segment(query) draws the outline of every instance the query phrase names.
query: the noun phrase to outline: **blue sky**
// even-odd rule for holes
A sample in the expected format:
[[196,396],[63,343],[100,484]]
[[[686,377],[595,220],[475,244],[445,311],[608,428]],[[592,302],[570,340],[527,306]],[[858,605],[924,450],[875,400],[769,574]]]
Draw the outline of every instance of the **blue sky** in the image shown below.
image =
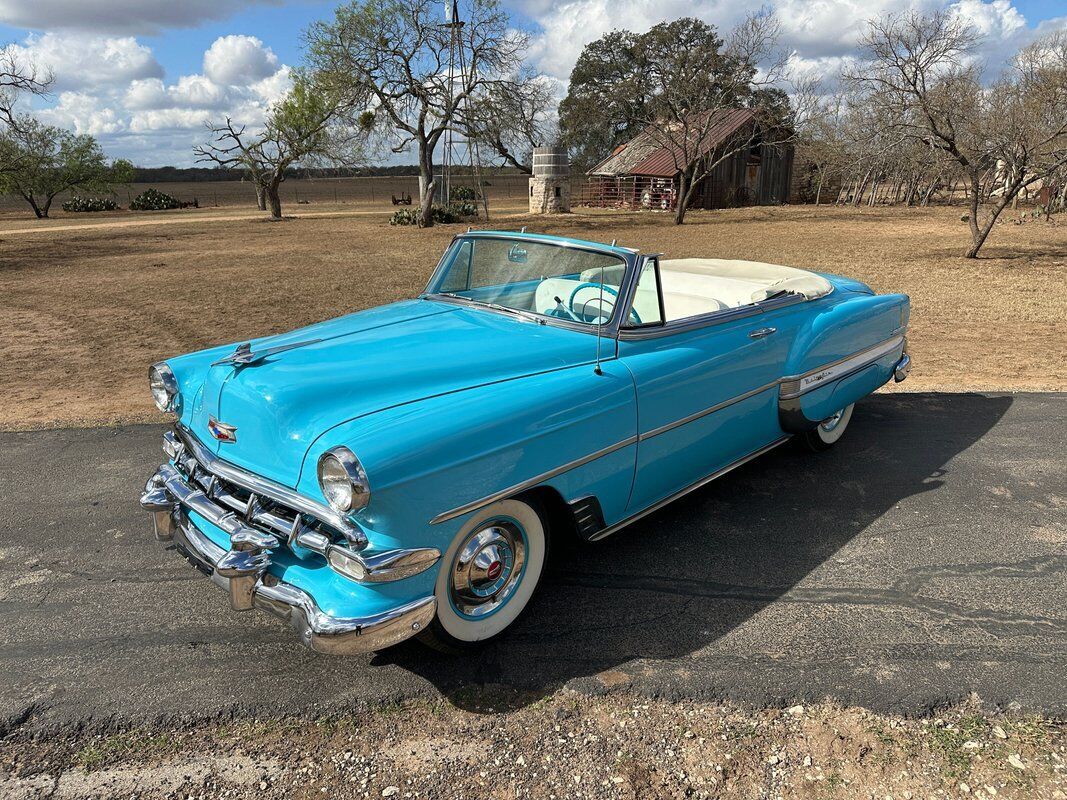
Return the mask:
[[[52,96],[33,103],[33,112],[49,122],[97,136],[109,154],[147,166],[193,164],[192,147],[204,139],[204,122],[230,115],[253,126],[287,87],[289,67],[301,64],[301,34],[314,20],[330,18],[337,3],[327,0],[0,0],[0,44],[9,43],[27,57],[52,68],[57,78]],[[774,0],[773,4],[783,24],[783,45],[793,51],[796,66],[831,76],[855,53],[855,42],[866,18],[914,6],[951,8],[986,33],[985,60],[994,66],[1040,32],[1067,26],[1067,4],[1062,0],[914,0]],[[662,20],[693,15],[727,29],[747,11],[764,5],[767,0],[504,0],[514,25],[531,33],[530,61],[557,82],[560,93],[565,92],[567,76],[583,45],[615,27],[643,30]],[[405,162],[413,160],[402,155],[389,160]]]

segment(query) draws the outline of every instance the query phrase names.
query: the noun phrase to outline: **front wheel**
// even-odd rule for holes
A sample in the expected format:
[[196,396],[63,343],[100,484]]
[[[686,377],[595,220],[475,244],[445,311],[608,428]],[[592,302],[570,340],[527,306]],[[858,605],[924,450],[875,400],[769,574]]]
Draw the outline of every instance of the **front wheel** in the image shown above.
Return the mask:
[[507,499],[495,503],[476,513],[462,528],[443,557],[435,587],[437,610],[435,618],[418,637],[428,646],[447,652],[457,652],[483,645],[500,636],[521,615],[538,586],[548,552],[548,533],[542,516],[533,505],[518,499]]
[[842,437],[851,419],[855,404],[851,404],[822,422],[812,430],[803,433],[804,441],[808,448],[816,452],[828,450]]

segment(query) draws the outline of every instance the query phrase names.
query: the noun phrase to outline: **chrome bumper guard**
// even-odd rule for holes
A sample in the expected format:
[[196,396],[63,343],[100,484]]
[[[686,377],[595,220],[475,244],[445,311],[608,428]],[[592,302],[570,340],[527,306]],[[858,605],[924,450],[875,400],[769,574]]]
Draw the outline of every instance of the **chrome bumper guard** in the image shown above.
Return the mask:
[[265,572],[271,561],[268,553],[236,550],[225,551],[196,528],[180,508],[153,511],[157,540],[171,544],[196,568],[210,577],[215,584],[228,591],[235,611],[259,608],[287,621],[305,645],[319,653],[345,655],[380,650],[403,641],[423,629],[433,618],[436,611],[436,600],[432,595],[375,615],[346,618],[332,616],[322,611],[308,593]]
[[910,374],[912,367],[912,361],[905,347],[905,351],[896,365],[894,369],[894,381],[898,383],[904,381]]

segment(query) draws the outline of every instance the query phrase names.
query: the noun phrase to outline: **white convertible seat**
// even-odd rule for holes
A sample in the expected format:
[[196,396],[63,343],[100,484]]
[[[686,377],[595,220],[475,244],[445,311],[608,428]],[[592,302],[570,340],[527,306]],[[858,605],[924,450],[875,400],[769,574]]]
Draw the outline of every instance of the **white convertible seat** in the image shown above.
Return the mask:
[[[809,300],[827,295],[834,290],[831,283],[815,273],[787,266],[740,260],[688,258],[660,261],[660,274],[667,322],[760,302],[778,291],[789,290]],[[548,313],[557,307],[554,297],[559,297],[567,309],[572,294],[583,283],[599,284],[602,272],[599,268],[582,272],[579,281],[572,278],[550,278],[540,282],[535,295],[535,304],[537,312]],[[635,295],[633,307],[643,323],[659,318],[658,302],[653,281],[641,281]],[[603,270],[606,295],[617,289],[622,276],[622,265]]]

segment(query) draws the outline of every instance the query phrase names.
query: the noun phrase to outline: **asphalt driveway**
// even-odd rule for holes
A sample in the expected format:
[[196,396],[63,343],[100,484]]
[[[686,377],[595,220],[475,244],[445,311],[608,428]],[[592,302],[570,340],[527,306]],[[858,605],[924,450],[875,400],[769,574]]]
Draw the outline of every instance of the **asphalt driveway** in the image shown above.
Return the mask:
[[591,693],[621,687],[677,698],[730,699],[758,704],[831,699],[881,710],[918,713],[976,692],[989,704],[1067,715],[1067,394],[898,394],[874,396],[858,406],[846,438],[831,452],[812,456],[788,444],[598,544],[557,546],[544,589],[512,637],[471,657],[444,657],[411,643],[381,654],[345,658],[316,655],[299,646],[282,623],[258,612],[232,613],[225,597],[176,555],[159,549],[136,499],[145,479],[160,460],[159,425],[0,434],[0,727],[46,728],[204,719],[234,714],[331,713],[389,701],[446,694],[462,705],[491,693],[514,704],[531,701],[564,685]]

